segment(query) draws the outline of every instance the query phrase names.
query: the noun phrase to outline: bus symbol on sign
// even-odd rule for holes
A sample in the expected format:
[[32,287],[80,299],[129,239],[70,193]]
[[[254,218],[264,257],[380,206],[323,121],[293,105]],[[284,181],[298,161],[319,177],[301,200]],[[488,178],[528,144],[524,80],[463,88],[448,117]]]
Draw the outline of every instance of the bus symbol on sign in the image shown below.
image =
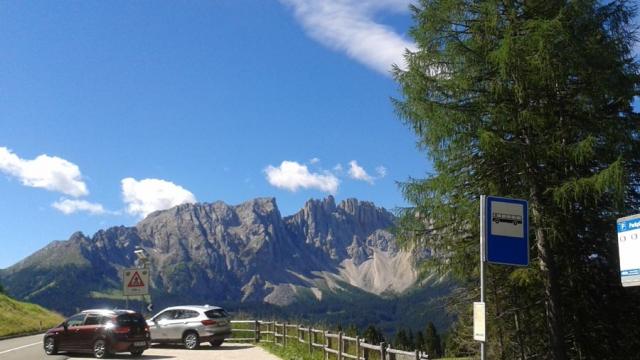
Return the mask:
[[503,222],[508,223],[512,223],[513,225],[517,225],[522,223],[522,217],[521,215],[517,215],[501,213],[493,213],[492,216],[492,220],[497,224]]
[[485,241],[486,250],[485,254],[487,262],[499,264],[518,266],[528,266],[529,260],[528,225],[528,202],[524,200],[506,198],[491,196],[487,196],[484,204],[483,217],[486,243]]

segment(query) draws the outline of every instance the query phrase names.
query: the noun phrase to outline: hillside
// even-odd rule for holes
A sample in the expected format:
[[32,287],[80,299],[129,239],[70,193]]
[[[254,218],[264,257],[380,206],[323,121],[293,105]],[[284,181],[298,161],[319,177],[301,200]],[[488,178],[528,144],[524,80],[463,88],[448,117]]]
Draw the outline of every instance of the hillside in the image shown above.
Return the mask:
[[38,305],[17,301],[5,295],[0,293],[0,337],[17,334],[26,333],[48,329],[62,322],[63,318],[61,315],[47,310]]

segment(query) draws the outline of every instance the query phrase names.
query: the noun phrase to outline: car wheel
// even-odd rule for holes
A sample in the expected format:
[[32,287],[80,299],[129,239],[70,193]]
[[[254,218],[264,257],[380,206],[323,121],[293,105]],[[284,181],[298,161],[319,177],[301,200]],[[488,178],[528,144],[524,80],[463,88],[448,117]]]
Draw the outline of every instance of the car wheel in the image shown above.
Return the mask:
[[189,350],[191,350],[196,349],[199,345],[199,337],[197,333],[192,331],[190,331],[185,334],[183,338],[184,347]]
[[221,346],[224,340],[217,340],[215,341],[211,341],[210,344],[212,347],[216,348]]
[[133,357],[141,357],[143,353],[143,350],[139,350],[137,351],[132,351],[131,354]]
[[57,344],[55,343],[55,339],[52,337],[47,337],[44,342],[44,349],[46,354],[49,355],[56,355],[57,353]]
[[104,340],[96,340],[94,344],[93,349],[93,353],[95,358],[99,358],[100,359],[105,358],[109,355],[108,354],[106,343]]

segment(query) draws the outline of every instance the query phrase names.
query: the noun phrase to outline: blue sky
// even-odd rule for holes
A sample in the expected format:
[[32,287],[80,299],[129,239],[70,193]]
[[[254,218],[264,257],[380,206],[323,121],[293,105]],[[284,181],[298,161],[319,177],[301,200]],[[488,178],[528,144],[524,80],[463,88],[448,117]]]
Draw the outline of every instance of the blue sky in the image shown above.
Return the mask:
[[396,182],[423,175],[430,169],[424,155],[416,149],[414,136],[395,115],[389,98],[398,95],[398,88],[387,72],[391,64],[402,62],[402,49],[413,46],[406,34],[412,22],[404,0],[338,0],[330,2],[315,0],[247,1],[0,1],[0,217],[0,269],[9,266],[54,240],[66,239],[77,229],[88,234],[113,225],[133,225],[149,212],[184,202],[211,202],[220,200],[233,205],[262,195],[276,197],[283,216],[294,213],[309,199],[334,194],[338,201],[353,196],[389,208],[405,205]]

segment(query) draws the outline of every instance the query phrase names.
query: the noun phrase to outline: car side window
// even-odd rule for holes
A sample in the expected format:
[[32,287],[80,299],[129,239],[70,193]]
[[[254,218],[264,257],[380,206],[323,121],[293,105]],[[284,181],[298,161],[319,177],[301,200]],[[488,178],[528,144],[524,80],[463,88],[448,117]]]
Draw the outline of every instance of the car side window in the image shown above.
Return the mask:
[[162,313],[155,318],[155,321],[166,320],[173,320],[175,311],[171,310],[170,310]]
[[101,321],[103,317],[95,314],[88,314],[86,318],[84,324],[85,326],[92,325],[98,325],[102,323]]
[[176,319],[188,319],[198,317],[198,312],[190,310],[180,310],[178,314],[177,315]]
[[68,319],[67,322],[67,326],[70,327],[80,326],[84,324],[84,322],[86,315],[84,314],[76,314]]

